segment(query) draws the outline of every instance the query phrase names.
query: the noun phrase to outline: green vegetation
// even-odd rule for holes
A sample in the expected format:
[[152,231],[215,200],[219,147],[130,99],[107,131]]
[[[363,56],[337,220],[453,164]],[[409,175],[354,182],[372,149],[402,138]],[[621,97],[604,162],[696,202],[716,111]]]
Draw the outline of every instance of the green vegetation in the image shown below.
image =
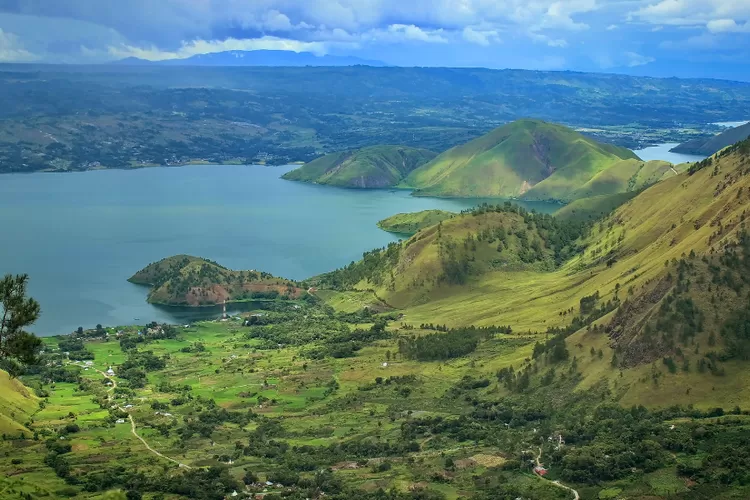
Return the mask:
[[[42,357],[15,380],[0,372],[0,426],[0,495],[8,499],[123,496],[127,498],[216,499],[262,495],[265,500],[316,498],[382,500],[532,499],[607,498],[640,499],[748,498],[750,491],[747,463],[750,458],[750,235],[750,139],[729,148],[684,173],[659,181],[599,220],[563,220],[507,205],[483,205],[426,228],[407,240],[365,253],[360,261],[310,280],[313,285],[296,301],[269,301],[241,317],[180,327],[155,324],[82,330],[65,337],[45,338]],[[132,279],[161,288],[196,273],[207,280],[228,279],[230,271],[201,259],[180,255],[146,267]]]
[[520,120],[496,129],[479,138],[445,152],[426,165],[415,170],[404,182],[404,186],[416,188],[421,195],[468,197],[521,197],[531,200],[553,200],[570,201],[576,197],[592,195],[603,189],[610,193],[607,181],[602,183],[603,187],[586,187],[604,170],[623,160],[638,158],[627,149],[597,142],[565,127],[536,120]]
[[300,285],[292,281],[275,277],[268,273],[253,270],[247,271],[232,271],[210,260],[184,255],[177,255],[152,263],[129,278],[131,282],[152,287],[147,299],[151,303],[167,305],[208,306],[233,301],[291,299],[300,297],[304,292]]
[[282,175],[284,179],[301,181],[353,188],[382,188],[394,186],[415,169],[431,160],[436,154],[427,150],[401,146],[390,146],[384,145],[363,148],[358,150],[333,153],[314,160],[297,169]]
[[718,134],[710,136],[701,136],[683,143],[670,150],[677,153],[701,155],[706,156],[710,156],[727,147],[744,140],[750,137],[750,123],[726,130]]
[[555,217],[561,220],[584,221],[594,221],[608,215],[620,206],[637,196],[639,191],[630,191],[621,193],[606,195],[595,196],[587,198],[580,198],[564,206],[555,212]]
[[399,234],[412,235],[423,229],[427,228],[455,216],[454,213],[441,210],[426,210],[424,211],[409,213],[403,213],[397,214],[382,220],[377,223],[378,227],[386,231]]
[[41,347],[41,341],[31,333],[26,332],[24,328],[32,324],[37,320],[40,313],[40,305],[32,298],[26,297],[26,291],[28,280],[28,275],[14,275],[7,274],[0,282],[0,368],[15,376],[22,371],[24,365],[35,363],[37,354]]

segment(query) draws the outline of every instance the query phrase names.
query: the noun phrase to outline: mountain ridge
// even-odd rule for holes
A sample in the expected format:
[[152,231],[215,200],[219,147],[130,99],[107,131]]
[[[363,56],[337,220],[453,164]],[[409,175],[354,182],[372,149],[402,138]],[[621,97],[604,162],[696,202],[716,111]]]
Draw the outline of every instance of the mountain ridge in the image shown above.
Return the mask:
[[750,122],[743,125],[725,130],[720,133],[713,136],[696,138],[674,147],[669,151],[677,153],[700,155],[707,156],[712,155],[724,148],[750,137]]

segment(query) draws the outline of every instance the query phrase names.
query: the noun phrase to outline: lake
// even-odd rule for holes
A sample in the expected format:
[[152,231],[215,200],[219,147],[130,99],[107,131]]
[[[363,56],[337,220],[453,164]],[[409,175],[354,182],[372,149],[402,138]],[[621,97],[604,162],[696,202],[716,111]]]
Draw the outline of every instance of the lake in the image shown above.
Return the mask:
[[670,152],[669,150],[677,146],[679,143],[666,143],[634,151],[643,161],[662,160],[677,164],[689,162],[695,162],[703,160],[705,156],[683,154]]
[[[378,220],[397,213],[435,208],[456,211],[473,206],[482,200],[457,200],[411,197],[408,191],[370,190],[350,190],[286,181],[278,178],[294,166],[193,166],[131,170],[106,170],[75,173],[8,174],[0,176],[0,225],[3,229],[4,244],[0,246],[0,273],[29,273],[31,295],[40,302],[43,314],[31,330],[40,335],[67,334],[79,326],[141,324],[151,321],[181,322],[201,316],[218,314],[218,310],[201,311],[157,308],[146,303],[147,289],[127,282],[127,278],[149,263],[171,255],[183,253],[209,258],[233,269],[261,269],[283,277],[302,279],[337,268],[361,257],[362,252],[394,242],[398,238],[375,227]],[[526,207],[551,213],[559,205],[525,203]]]

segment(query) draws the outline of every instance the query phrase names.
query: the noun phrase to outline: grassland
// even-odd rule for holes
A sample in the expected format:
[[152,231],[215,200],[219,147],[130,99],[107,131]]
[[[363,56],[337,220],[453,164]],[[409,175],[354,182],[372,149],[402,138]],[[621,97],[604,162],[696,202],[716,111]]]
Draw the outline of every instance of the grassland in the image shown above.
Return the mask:
[[332,153],[316,159],[295,170],[288,172],[281,177],[285,179],[352,188],[382,188],[394,186],[415,169],[431,160],[436,154],[427,150],[402,146],[381,145],[362,148],[358,150]]

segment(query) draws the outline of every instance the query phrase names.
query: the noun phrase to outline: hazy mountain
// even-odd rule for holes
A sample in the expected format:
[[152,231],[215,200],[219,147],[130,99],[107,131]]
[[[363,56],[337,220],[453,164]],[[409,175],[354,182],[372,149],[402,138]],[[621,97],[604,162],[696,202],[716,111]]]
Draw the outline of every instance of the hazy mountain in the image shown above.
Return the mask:
[[177,65],[200,66],[353,66],[357,65],[378,66],[387,66],[382,61],[368,60],[350,56],[336,56],[328,55],[320,56],[307,52],[297,52],[277,50],[257,50],[255,51],[227,51],[223,52],[197,55],[188,58],[157,61],[152,61],[131,57],[117,61],[116,64],[137,65]]

